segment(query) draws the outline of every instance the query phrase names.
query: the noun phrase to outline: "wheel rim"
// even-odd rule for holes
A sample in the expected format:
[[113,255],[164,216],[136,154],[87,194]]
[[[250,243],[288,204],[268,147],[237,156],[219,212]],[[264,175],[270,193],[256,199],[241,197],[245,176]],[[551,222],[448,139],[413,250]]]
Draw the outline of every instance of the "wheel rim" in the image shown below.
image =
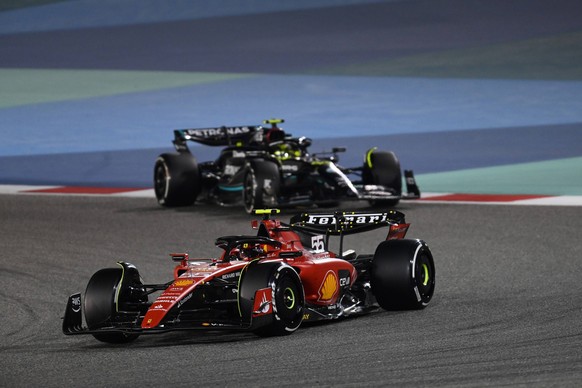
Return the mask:
[[292,310],[295,306],[296,301],[295,294],[294,290],[292,288],[288,287],[284,289],[283,297],[283,301],[284,305],[288,310]]
[[422,266],[422,280],[421,282],[423,286],[429,285],[428,284],[430,277],[428,266],[427,264],[423,263]]
[[249,170],[245,177],[244,189],[243,194],[243,200],[245,207],[246,211],[250,213],[254,209],[255,195],[255,190],[256,184],[253,171]]
[[156,167],[154,181],[155,194],[158,199],[165,197],[166,193],[167,186],[168,176],[166,169],[163,163],[159,163]]
[[429,297],[432,295],[432,291],[434,287],[434,267],[431,262],[429,257],[426,253],[422,253],[417,260],[417,264],[415,270],[416,274],[415,275],[417,286],[420,294],[424,297]]
[[275,297],[275,303],[278,308],[278,314],[287,327],[294,327],[301,321],[302,313],[302,309],[301,294],[299,290],[299,286],[296,281],[288,276],[285,276],[279,280],[281,281],[277,287],[277,293]]

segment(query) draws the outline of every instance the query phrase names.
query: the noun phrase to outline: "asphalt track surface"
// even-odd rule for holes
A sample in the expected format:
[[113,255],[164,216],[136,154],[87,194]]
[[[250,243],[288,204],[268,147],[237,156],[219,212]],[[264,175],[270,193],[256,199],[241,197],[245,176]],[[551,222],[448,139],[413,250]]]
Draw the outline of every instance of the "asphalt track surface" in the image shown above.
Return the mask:
[[[422,311],[380,312],[358,318],[301,328],[291,336],[265,339],[246,333],[174,333],[158,336],[142,336],[135,343],[119,347],[100,343],[89,336],[64,337],[60,329],[67,296],[84,289],[90,276],[100,268],[112,266],[119,259],[136,264],[147,282],[168,281],[173,267],[168,253],[187,250],[194,257],[215,257],[218,253],[213,240],[220,235],[251,233],[248,216],[238,209],[209,206],[171,210],[159,208],[154,200],[144,198],[2,195],[0,199],[0,269],[2,320],[0,327],[0,387],[126,386],[306,386],[578,386],[582,377],[582,285],[579,280],[582,250],[579,239],[582,228],[582,207],[553,207],[403,203],[400,207],[412,224],[408,237],[426,239],[435,255],[437,282],[435,297],[429,307]],[[361,252],[372,252],[382,237],[371,231],[349,241]]]

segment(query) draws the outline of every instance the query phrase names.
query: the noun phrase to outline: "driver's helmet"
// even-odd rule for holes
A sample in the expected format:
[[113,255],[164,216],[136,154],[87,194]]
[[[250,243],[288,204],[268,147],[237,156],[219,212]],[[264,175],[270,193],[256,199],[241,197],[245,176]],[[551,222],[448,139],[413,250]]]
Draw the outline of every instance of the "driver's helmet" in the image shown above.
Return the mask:
[[274,128],[265,129],[264,136],[263,134],[264,141],[268,144],[279,142],[285,140],[286,134],[284,130],[280,128],[276,127],[272,127]]
[[283,142],[273,146],[273,154],[278,160],[283,161],[287,160],[300,158],[302,156],[302,152],[296,143],[288,142]]
[[287,135],[284,130],[274,126],[271,128],[262,128],[254,133],[253,134],[249,143],[256,145],[269,146],[274,143],[278,143],[284,141]]

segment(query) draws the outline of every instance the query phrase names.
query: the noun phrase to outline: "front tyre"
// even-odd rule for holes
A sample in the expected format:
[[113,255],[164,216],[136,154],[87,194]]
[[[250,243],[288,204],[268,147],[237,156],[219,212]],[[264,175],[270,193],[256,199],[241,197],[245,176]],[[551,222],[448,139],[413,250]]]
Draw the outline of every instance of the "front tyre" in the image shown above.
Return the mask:
[[[374,148],[369,150],[366,154],[362,175],[362,180],[365,185],[378,185],[383,186],[390,190],[394,195],[400,197],[402,194],[402,175],[399,161],[394,152],[388,151],[379,151]],[[373,206],[394,206],[398,204],[399,199],[389,199],[387,200],[373,200],[369,202]]]
[[154,170],[154,189],[158,203],[163,206],[167,207],[188,206],[194,203],[201,189],[201,180],[198,166],[195,157],[188,153],[179,154],[173,153],[167,153],[159,156],[155,163]]
[[[101,329],[105,327],[111,327],[116,312],[121,301],[115,297],[121,293],[117,290],[121,287],[121,282],[123,274],[123,268],[106,268],[95,273],[91,278],[88,284],[85,292],[84,303],[85,319],[89,330],[94,330]],[[92,335],[98,340],[107,343],[126,343],[134,341],[140,335],[115,332],[109,333],[96,333]]]
[[432,254],[424,241],[403,239],[401,240],[390,240],[382,242],[377,248],[372,261],[371,272],[371,285],[372,291],[381,307],[388,310],[420,309],[426,307],[432,298],[435,287],[435,268]]

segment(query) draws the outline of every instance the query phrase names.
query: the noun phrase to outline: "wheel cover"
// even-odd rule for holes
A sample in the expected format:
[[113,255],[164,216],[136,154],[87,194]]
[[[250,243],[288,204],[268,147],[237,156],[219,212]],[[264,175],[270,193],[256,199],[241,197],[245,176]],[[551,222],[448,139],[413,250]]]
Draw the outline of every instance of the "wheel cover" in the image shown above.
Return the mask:
[[295,307],[296,299],[294,290],[290,287],[286,287],[283,294],[283,299],[285,307],[289,310],[291,310]]
[[254,209],[255,201],[255,193],[257,184],[252,170],[250,170],[245,177],[243,195],[243,200],[245,208],[249,214]]
[[280,279],[280,283],[277,285],[274,297],[274,301],[279,318],[283,321],[288,328],[296,328],[301,322],[303,314],[302,310],[303,303],[300,288],[300,284],[294,279],[289,276],[285,276]]
[[415,271],[416,272],[415,277],[419,293],[424,297],[431,297],[434,287],[434,268],[430,261],[429,256],[425,253],[421,253],[417,261]]
[[422,266],[422,285],[424,286],[428,285],[428,284],[430,277],[428,266],[426,263],[423,263]]
[[154,188],[157,199],[166,197],[167,193],[168,183],[169,178],[166,167],[164,163],[159,163],[156,167],[155,173],[155,177]]

